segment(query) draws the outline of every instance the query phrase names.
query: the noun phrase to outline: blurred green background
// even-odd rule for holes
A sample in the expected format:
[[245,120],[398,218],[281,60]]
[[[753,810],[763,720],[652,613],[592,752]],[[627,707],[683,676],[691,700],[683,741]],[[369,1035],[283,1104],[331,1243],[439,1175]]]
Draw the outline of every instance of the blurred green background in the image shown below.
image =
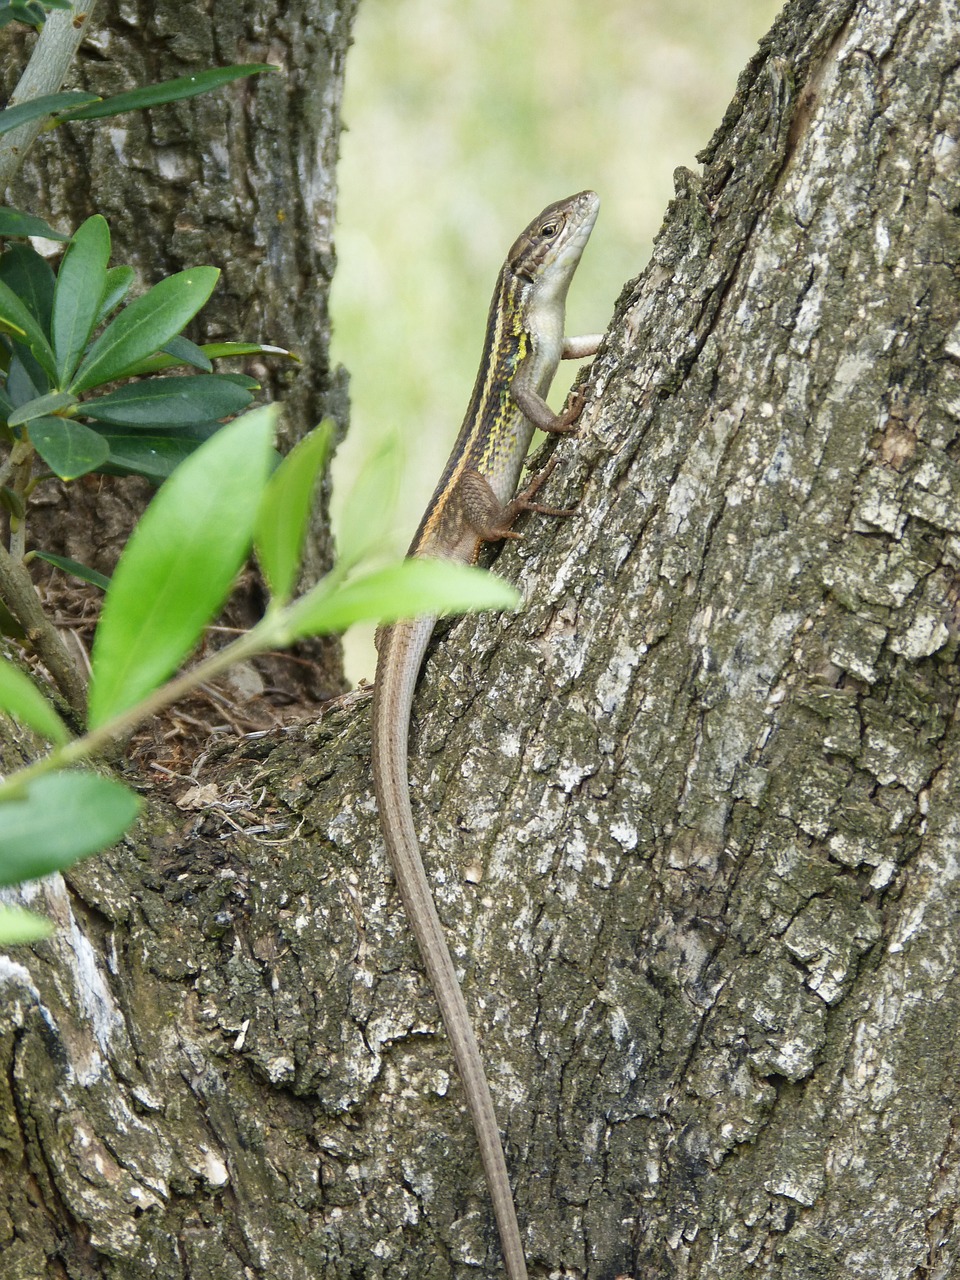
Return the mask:
[[[567,333],[603,331],[623,284],[641,271],[673,190],[672,171],[681,164],[696,168],[695,153],[707,143],[734,92],[737,77],[782,5],[774,0],[745,0],[730,6],[702,0],[361,0],[347,71],[339,177],[338,265],[333,287],[334,357],[351,371],[352,429],[333,467],[335,529],[361,460],[380,448],[395,448],[398,496],[394,540],[384,553],[403,554],[437,481],[466,408],[480,356],[487,309],[499,267],[517,233],[544,205],[589,186],[602,197],[599,221],[570,291]],[[347,671],[353,681],[373,673],[372,632],[347,636]],[[576,368],[562,365],[550,403],[559,408]]]

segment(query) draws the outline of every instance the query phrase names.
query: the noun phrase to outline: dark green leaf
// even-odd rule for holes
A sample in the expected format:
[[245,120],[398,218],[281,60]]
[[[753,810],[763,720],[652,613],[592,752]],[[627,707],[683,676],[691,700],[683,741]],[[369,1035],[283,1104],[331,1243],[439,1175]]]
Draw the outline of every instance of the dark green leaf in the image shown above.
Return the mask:
[[74,577],[87,582],[104,590],[108,588],[110,579],[97,571],[69,558],[59,556],[43,551],[36,551],[32,553],[35,558],[49,563]]
[[52,471],[63,480],[71,480],[98,468],[109,456],[109,444],[96,432],[81,423],[57,417],[38,418],[29,425],[30,438],[37,451]]
[[0,658],[0,708],[22,724],[26,725],[46,739],[61,744],[69,739],[69,732],[52,705],[27,675],[7,659]]
[[45,875],[68,866],[80,858],[108,847],[116,842],[136,818],[141,803],[133,792],[118,782],[91,772],[63,772],[46,773],[29,783],[25,797],[19,788],[6,800],[0,794],[0,884],[11,884]]
[[332,587],[323,581],[294,603],[288,611],[289,640],[311,635],[342,631],[357,622],[368,621],[390,622],[396,619],[455,612],[469,612],[515,608],[520,598],[515,589],[503,580],[486,571],[445,561],[422,559],[409,559],[398,564],[375,572],[342,587]]
[[130,266],[120,266],[107,269],[105,287],[100,303],[94,329],[106,320],[125,298],[135,278],[135,273]]
[[258,506],[268,477],[277,409],[270,406],[252,411],[223,428],[185,461],[162,487],[138,523],[121,556],[105,600],[93,647],[93,672],[89,703],[89,726],[96,727],[134,705],[167,678],[194,647],[202,631],[221,606],[249,550]]
[[77,398],[67,392],[53,392],[31,400],[10,411],[7,421],[9,426],[13,427],[50,414],[54,414],[60,410],[78,403]]
[[30,244],[16,244],[8,247],[0,259],[0,280],[7,284],[20,299],[40,325],[45,335],[49,333],[55,284],[55,277],[49,264]]
[[324,423],[301,440],[283,460],[269,479],[258,514],[254,537],[258,559],[275,601],[285,603],[296,585],[303,543],[309,523],[315,486],[328,454],[332,435],[332,423]]
[[0,7],[0,27],[12,21],[19,21],[34,27],[42,27],[47,15],[45,11],[53,8],[70,9],[70,0],[45,0],[42,4],[35,0],[6,0]]
[[0,278],[0,329],[11,334],[15,341],[24,344],[34,356],[47,375],[53,380],[56,376],[56,368],[52,350],[40,325],[28,308],[4,281]]
[[[161,348],[197,313],[210,297],[220,273],[213,267],[197,267],[166,278],[128,305],[111,323],[95,342],[81,366],[70,390],[80,392],[127,375],[131,366]],[[0,317],[4,311],[0,297]]]
[[240,388],[253,392],[260,390],[261,384],[258,380],[248,375],[237,373],[225,373],[218,376]]
[[0,491],[0,505],[18,520],[24,519],[26,509],[22,496],[8,486],[1,486]]
[[92,215],[75,232],[58,270],[51,322],[51,333],[58,373],[58,385],[65,386],[75,371],[93,331],[107,285],[106,273],[111,249],[110,231],[105,219],[99,215]]
[[0,600],[0,633],[20,641],[26,640],[26,632],[2,600]]
[[0,236],[17,236],[22,237],[35,236],[58,241],[66,241],[68,237],[53,228],[43,220],[30,214],[8,207],[0,207]]
[[174,433],[148,433],[141,431],[131,435],[119,429],[115,431],[103,430],[98,433],[108,442],[110,450],[109,459],[98,469],[106,473],[118,475],[138,474],[155,483],[162,482],[214,432],[212,426],[209,430]]
[[70,121],[102,118],[131,110],[142,109],[187,99],[218,88],[233,81],[250,75],[279,69],[268,64],[245,64],[212,69],[122,93],[61,115],[61,119]]
[[17,349],[19,353],[11,359],[7,379],[6,390],[13,405],[17,406],[28,402],[48,393],[50,380],[24,346]]
[[201,370],[205,372],[212,372],[213,367],[211,362],[200,347],[182,335],[178,335],[163,346],[162,352],[178,362]]
[[157,427],[179,427],[215,421],[234,415],[248,406],[252,398],[249,392],[221,376],[211,374],[179,377],[153,378],[122,387],[104,396],[83,402],[80,412],[96,420],[117,425]]
[[49,936],[55,931],[52,923],[44,917],[21,907],[2,905],[0,909],[0,945],[8,946],[37,941]]
[[51,94],[41,95],[22,104],[0,111],[0,136],[28,122],[64,108],[99,102],[100,98],[96,95],[78,91],[65,91]]

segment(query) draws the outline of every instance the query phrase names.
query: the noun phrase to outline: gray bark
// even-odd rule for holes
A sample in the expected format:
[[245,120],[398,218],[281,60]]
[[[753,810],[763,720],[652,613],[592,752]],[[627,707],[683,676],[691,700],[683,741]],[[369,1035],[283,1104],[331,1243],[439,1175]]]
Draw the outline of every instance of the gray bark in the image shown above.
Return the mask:
[[[579,439],[562,443],[566,477],[546,499],[581,504],[570,521],[532,520],[496,565],[525,591],[523,613],[458,623],[434,648],[421,685],[413,747],[415,815],[487,1060],[535,1275],[851,1280],[957,1273],[958,774],[956,618],[960,516],[957,452],[960,45],[946,5],[896,5],[890,0],[809,0],[789,6],[742,78],[736,98],[704,156],[703,182],[683,178],[648,269],[625,290],[592,373]],[[368,778],[366,696],[356,694],[312,727],[250,742],[206,762],[199,818],[152,811],[133,841],[43,889],[64,924],[54,941],[3,964],[0,1277],[460,1277],[497,1274],[497,1245],[462,1097],[382,854]]]

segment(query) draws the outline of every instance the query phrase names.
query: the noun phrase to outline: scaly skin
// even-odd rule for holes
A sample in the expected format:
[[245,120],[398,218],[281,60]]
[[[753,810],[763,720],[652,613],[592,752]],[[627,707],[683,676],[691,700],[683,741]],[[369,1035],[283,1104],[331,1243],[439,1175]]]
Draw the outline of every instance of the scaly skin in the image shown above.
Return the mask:
[[[473,395],[452,453],[408,554],[473,564],[483,542],[517,536],[510,527],[524,509],[561,514],[532,500],[553,467],[543,468],[517,497],[513,497],[535,428],[558,433],[573,430],[583,402],[576,394],[566,412],[555,416],[544,399],[561,358],[594,355],[600,340],[596,335],[566,341],[563,336],[566,293],[596,219],[599,202],[594,192],[584,192],[548,207],[520,235],[501,270],[489,313],[484,350]],[[396,623],[381,632],[373,704],[373,768],[381,825],[403,903],[439,1006],[466,1095],[491,1196],[509,1280],[526,1280],[527,1270],[498,1125],[477,1042],[424,869],[411,811],[407,757],[410,716],[417,677],[436,619],[427,617]]]

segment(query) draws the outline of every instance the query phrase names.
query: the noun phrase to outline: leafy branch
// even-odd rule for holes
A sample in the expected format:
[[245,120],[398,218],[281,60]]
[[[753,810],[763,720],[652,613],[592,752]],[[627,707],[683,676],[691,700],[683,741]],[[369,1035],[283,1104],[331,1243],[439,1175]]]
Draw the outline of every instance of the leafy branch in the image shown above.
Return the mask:
[[[182,463],[159,490],[125,547],[107,592],[94,643],[87,731],[77,738],[31,680],[14,663],[0,659],[0,707],[54,745],[45,756],[0,783],[0,885],[51,872],[116,841],[135,819],[139,804],[136,794],[113,779],[71,766],[93,758],[140,723],[234,663],[289,645],[302,637],[340,631],[359,621],[391,621],[404,616],[514,607],[519,597],[507,583],[482,571],[438,561],[409,560],[379,569],[363,568],[382,535],[386,507],[365,508],[362,518],[345,527],[338,567],[298,599],[294,597],[315,485],[329,452],[330,430],[324,425],[301,441],[271,474],[276,407],[270,406],[251,411],[218,432]],[[253,545],[271,595],[264,619],[232,644],[170,680],[222,606]],[[7,927],[19,938],[42,935],[43,920],[0,911],[0,942]],[[389,461],[381,456],[358,482],[358,498],[384,488]],[[63,805],[69,801],[71,822],[62,822]],[[50,812],[61,815],[53,832]]]

